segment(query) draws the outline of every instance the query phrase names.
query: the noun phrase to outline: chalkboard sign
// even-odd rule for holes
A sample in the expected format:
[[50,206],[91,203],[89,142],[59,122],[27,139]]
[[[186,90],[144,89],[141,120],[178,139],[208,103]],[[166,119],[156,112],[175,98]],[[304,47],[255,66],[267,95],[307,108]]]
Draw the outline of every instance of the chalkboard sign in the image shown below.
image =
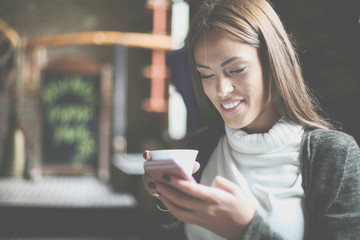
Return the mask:
[[95,168],[99,150],[99,116],[100,108],[99,104],[100,94],[100,75],[81,75],[75,74],[44,72],[43,88],[42,92],[43,108],[43,164],[69,165],[79,168],[90,165]]

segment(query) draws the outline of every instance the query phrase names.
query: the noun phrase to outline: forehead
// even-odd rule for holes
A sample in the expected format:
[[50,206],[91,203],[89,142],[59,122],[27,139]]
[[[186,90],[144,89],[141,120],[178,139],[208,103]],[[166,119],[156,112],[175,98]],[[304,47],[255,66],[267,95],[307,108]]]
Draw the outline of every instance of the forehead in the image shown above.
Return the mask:
[[244,59],[249,59],[258,58],[258,52],[256,48],[249,44],[244,42],[225,32],[217,30],[212,30],[201,35],[196,44],[194,50],[194,55],[196,63],[203,64],[221,62],[233,57],[236,57]]

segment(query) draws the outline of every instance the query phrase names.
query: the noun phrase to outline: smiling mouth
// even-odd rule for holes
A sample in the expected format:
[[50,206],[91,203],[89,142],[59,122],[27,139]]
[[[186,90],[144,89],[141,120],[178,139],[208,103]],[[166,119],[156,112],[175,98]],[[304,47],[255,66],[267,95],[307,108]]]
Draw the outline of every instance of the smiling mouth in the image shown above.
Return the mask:
[[225,110],[231,110],[237,107],[241,102],[242,101],[236,101],[231,103],[225,104],[221,104]]

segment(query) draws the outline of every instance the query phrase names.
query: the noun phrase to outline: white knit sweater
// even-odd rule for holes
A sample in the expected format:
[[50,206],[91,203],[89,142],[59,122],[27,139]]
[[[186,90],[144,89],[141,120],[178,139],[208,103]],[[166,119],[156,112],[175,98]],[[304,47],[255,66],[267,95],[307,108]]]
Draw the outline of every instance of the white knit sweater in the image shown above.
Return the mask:
[[[219,175],[225,177],[238,185],[242,190],[244,194],[255,207],[260,215],[268,222],[272,229],[278,233],[286,239],[296,240],[303,239],[304,233],[304,214],[302,206],[302,202],[304,195],[298,157],[303,130],[301,126],[288,123],[281,119],[266,133],[262,134],[248,134],[241,130],[231,129],[225,125],[226,134],[221,138],[208,163],[205,168],[201,179],[201,183],[210,186],[215,176]],[[215,239],[224,239],[219,236],[201,227],[189,224],[185,224],[185,233],[188,239],[204,240]]]

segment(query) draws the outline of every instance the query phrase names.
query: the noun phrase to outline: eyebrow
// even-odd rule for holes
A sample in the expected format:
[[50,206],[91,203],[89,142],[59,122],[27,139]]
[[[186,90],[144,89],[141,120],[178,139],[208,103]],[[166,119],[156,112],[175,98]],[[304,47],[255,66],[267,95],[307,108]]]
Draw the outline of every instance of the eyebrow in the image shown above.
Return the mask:
[[240,57],[233,57],[231,58],[227,60],[226,59],[223,63],[222,62],[220,66],[222,67],[237,59]]
[[[233,61],[239,58],[240,57],[232,57],[226,60],[222,63],[221,62],[220,66],[223,67]],[[209,66],[207,66],[200,64],[196,64],[196,67],[200,68],[211,69]]]
[[200,64],[196,64],[196,67],[199,68],[212,69],[208,66],[202,65]]

